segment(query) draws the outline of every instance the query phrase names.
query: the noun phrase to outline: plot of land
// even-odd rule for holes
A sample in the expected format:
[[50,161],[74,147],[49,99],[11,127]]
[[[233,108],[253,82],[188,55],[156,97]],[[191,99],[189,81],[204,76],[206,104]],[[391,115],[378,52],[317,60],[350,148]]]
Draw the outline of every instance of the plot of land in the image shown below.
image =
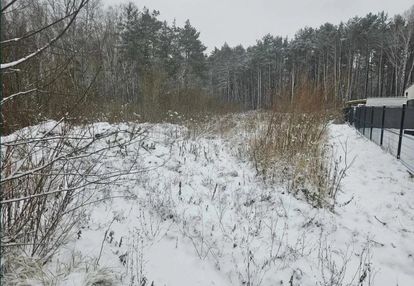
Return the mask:
[[[131,163],[139,151],[139,166],[144,172],[134,174],[96,194],[94,200],[113,197],[90,205],[69,243],[56,254],[48,267],[52,273],[62,273],[56,279],[60,285],[90,285],[97,281],[110,281],[114,284],[129,285],[159,285],[164,286],[205,285],[358,285],[358,281],[372,281],[372,285],[387,286],[391,285],[410,286],[414,280],[414,181],[401,163],[346,125],[329,125],[329,140],[337,160],[350,166],[343,181],[335,211],[314,208],[304,201],[287,192],[285,186],[264,183],[256,174],[255,169],[244,154],[250,134],[238,129],[236,124],[232,127],[231,134],[207,132],[193,136],[185,127],[169,124],[143,125],[149,131],[143,146],[130,146],[130,150],[121,150],[105,163],[108,169],[118,169]],[[114,126],[102,123],[93,126],[101,132],[126,127],[126,125]]]

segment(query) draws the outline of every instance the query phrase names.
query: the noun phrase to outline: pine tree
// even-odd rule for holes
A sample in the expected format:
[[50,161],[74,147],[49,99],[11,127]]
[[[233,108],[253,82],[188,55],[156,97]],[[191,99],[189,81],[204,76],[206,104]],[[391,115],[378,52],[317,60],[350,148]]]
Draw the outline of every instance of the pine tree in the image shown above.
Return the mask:
[[191,82],[199,82],[205,79],[206,63],[206,58],[204,54],[206,48],[199,39],[200,33],[191,25],[188,19],[185,24],[184,28],[179,30],[179,41],[180,49],[183,60],[181,67],[181,73],[180,73],[182,85],[187,88]]

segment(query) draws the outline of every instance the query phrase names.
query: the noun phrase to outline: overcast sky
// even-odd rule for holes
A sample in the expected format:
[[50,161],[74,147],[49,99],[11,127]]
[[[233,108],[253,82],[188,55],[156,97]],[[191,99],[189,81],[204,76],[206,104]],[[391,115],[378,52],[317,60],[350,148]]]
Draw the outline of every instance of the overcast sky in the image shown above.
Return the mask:
[[201,39],[210,51],[216,46],[220,47],[226,41],[231,47],[240,44],[247,46],[254,44],[256,40],[269,33],[275,35],[292,37],[297,30],[306,26],[317,27],[326,22],[337,24],[355,16],[363,16],[370,12],[376,13],[384,10],[391,16],[403,12],[414,4],[414,0],[102,0],[105,5],[110,5],[127,2],[135,2],[139,8],[145,7],[161,11],[160,19],[170,22],[175,18],[181,27],[187,18],[201,33]]

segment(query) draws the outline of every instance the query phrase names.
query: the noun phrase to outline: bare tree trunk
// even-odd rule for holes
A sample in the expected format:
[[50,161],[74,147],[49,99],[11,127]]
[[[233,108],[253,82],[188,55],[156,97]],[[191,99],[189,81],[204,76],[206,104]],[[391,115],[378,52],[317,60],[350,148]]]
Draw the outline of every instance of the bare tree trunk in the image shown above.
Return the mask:
[[294,98],[294,94],[295,78],[295,65],[293,65],[291,77],[292,77],[291,80],[291,103],[293,103]]
[[378,96],[381,97],[382,97],[382,86],[383,68],[383,49],[381,45],[380,59],[379,61],[378,78]]

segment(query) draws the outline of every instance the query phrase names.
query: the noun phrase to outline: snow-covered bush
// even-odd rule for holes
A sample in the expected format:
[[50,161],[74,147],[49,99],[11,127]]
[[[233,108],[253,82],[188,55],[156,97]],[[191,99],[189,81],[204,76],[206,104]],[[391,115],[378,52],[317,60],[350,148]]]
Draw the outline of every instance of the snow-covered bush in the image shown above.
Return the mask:
[[[73,127],[68,124],[51,121],[40,125],[26,128],[1,139],[1,213],[2,217],[1,226],[2,255],[6,257],[20,251],[41,265],[47,263],[58,249],[70,238],[76,236],[73,232],[74,226],[83,223],[87,218],[84,212],[85,206],[98,199],[105,199],[105,194],[98,195],[100,190],[104,190],[118,180],[139,170],[137,155],[132,156],[133,160],[127,167],[121,166],[116,170],[107,168],[108,162],[115,156],[125,156],[128,152],[132,153],[142,146],[147,131],[126,125],[113,127],[108,124],[97,124],[89,126]],[[7,258],[2,266],[3,274],[7,276],[10,272],[16,270],[15,260]]]

